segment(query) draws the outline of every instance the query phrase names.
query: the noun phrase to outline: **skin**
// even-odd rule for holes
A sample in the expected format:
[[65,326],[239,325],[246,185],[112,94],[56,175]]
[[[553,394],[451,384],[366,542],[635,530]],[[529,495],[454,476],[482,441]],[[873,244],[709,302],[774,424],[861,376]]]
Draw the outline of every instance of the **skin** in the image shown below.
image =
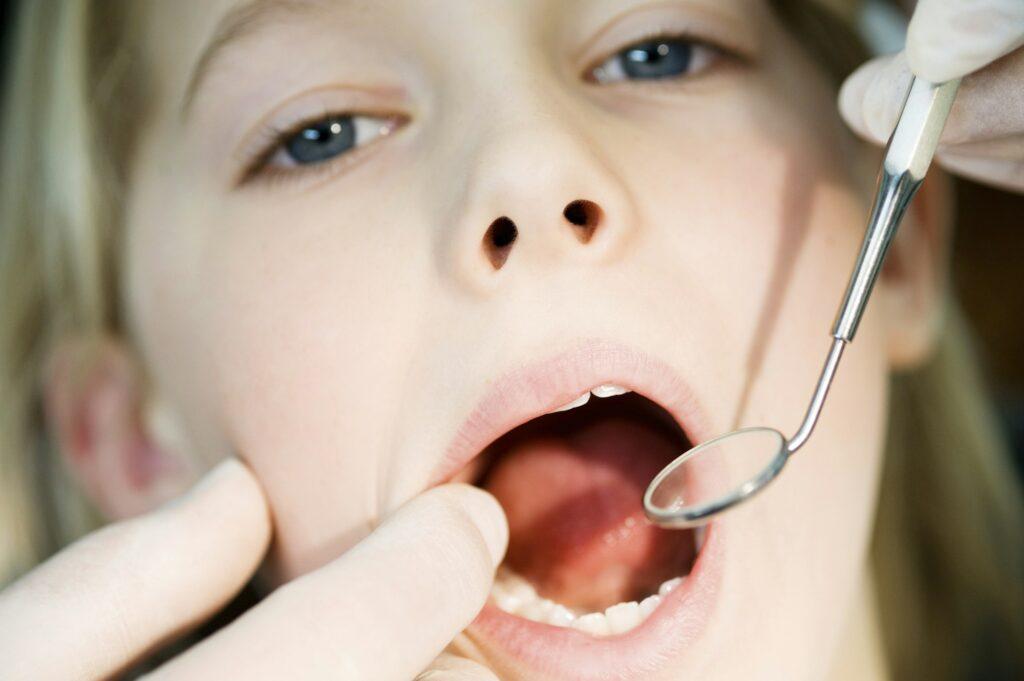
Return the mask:
[[[829,342],[826,334],[861,239],[878,153],[855,142],[838,117],[834,89],[760,2],[743,0],[649,3],[627,0],[340,3],[297,11],[221,52],[182,112],[193,68],[231,1],[148,4],[140,28],[153,81],[128,195],[123,301],[133,343],[110,338],[94,364],[99,379],[83,388],[68,377],[84,352],[71,342],[57,355],[49,376],[49,412],[73,470],[112,518],[134,515],[178,494],[218,459],[237,455],[249,468],[231,468],[253,496],[249,542],[222,583],[175,620],[179,625],[202,619],[246,579],[273,533],[263,572],[269,584],[294,583],[163,671],[170,676],[239,663],[235,649],[254,650],[250,673],[266,673],[277,663],[315,675],[342,660],[354,677],[409,678],[454,639],[436,668],[469,665],[479,677],[537,678],[465,627],[484,600],[494,562],[505,549],[504,521],[488,495],[458,485],[423,494],[453,434],[495,376],[581,338],[604,338],[637,346],[674,366],[694,390],[713,433],[761,423],[792,431],[802,415]],[[844,642],[870,650],[874,617],[863,567],[881,458],[888,373],[926,357],[941,306],[946,223],[942,177],[926,185],[901,232],[855,344],[848,350],[816,434],[768,492],[730,516],[723,583],[700,643],[663,664],[665,678],[823,678]],[[282,169],[238,183],[256,131],[326,110],[402,115],[408,122],[342,162],[314,172]],[[584,80],[589,68],[653,30],[668,27],[740,54],[717,58],[705,71],[672,82],[596,84]],[[425,547],[411,546],[401,561],[365,546],[400,546],[418,524],[439,505],[432,527],[450,528],[474,579],[449,613],[438,614],[429,585],[461,575]],[[520,234],[499,272],[485,258],[480,244],[489,225],[501,215],[514,219]],[[581,244],[561,215],[566,204],[580,198],[595,202],[604,213],[593,240]],[[99,670],[110,670],[177,628],[153,628]],[[290,618],[274,608],[334,612],[328,627]],[[73,427],[82,420],[110,436],[76,446]],[[366,661],[345,654],[364,644],[392,650]],[[396,602],[395,587],[426,567],[431,580],[415,581]],[[397,620],[409,623],[408,639],[390,638]],[[214,570],[214,566],[183,562],[181,570]],[[412,644],[426,627],[430,642]]]

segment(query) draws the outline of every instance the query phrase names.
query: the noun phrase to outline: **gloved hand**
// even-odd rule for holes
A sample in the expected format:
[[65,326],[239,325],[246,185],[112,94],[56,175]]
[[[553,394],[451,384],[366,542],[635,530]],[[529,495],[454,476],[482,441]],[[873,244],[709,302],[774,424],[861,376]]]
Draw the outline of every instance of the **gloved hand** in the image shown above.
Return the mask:
[[908,30],[905,52],[869,61],[848,78],[840,91],[839,104],[843,117],[857,133],[876,143],[884,143],[894,128],[912,72],[934,83],[965,76],[948,121],[936,159],[941,165],[958,174],[1007,189],[1024,192],[1024,48],[1024,0],[919,0]]

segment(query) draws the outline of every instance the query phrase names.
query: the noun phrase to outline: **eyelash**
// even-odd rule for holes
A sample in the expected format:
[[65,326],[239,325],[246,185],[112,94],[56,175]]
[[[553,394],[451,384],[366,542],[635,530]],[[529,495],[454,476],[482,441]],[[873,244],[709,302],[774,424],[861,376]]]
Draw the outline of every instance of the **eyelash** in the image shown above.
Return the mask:
[[[318,116],[304,117],[295,122],[281,126],[268,125],[258,132],[251,146],[255,151],[245,155],[249,159],[236,183],[238,187],[256,183],[278,184],[283,181],[298,180],[314,180],[324,176],[333,175],[358,161],[380,138],[389,136],[408,123],[408,117],[392,114],[376,114],[369,112],[331,111],[325,110]],[[287,142],[302,131],[332,118],[344,116],[356,118],[378,118],[386,122],[386,130],[367,143],[360,144],[323,161],[286,167],[275,166],[270,163]],[[626,84],[643,87],[662,87],[674,85],[694,77],[687,74],[659,79],[627,79],[600,82],[594,74],[597,70],[635,45],[653,40],[684,41],[694,48],[711,51],[714,60],[724,57],[738,58],[735,53],[709,41],[697,38],[685,32],[654,30],[633,37],[631,41],[609,53],[586,69],[584,80],[602,87]]]
[[[591,64],[585,71],[585,78],[589,83],[604,87],[613,86],[620,83],[627,83],[633,87],[658,88],[677,86],[683,81],[688,81],[715,66],[718,61],[724,58],[743,60],[738,54],[710,40],[698,37],[687,31],[652,29],[636,35],[628,42],[605,55]],[[658,41],[676,41],[686,43],[692,50],[702,50],[713,62],[692,74],[688,72],[677,76],[655,79],[629,79],[602,81],[597,74],[600,69],[636,45]]]
[[[244,158],[252,159],[243,164],[244,169],[235,184],[241,186],[258,182],[277,184],[283,180],[302,179],[321,174],[332,174],[357,161],[379,138],[389,136],[405,125],[407,117],[400,115],[369,112],[335,111],[324,110],[320,115],[304,117],[295,122],[281,126],[267,125],[257,132],[250,147],[253,151],[243,154]],[[356,144],[349,150],[323,161],[286,167],[275,166],[270,163],[289,140],[304,130],[335,117],[350,117],[354,119],[378,119],[383,121],[383,128],[371,141],[361,144]]]

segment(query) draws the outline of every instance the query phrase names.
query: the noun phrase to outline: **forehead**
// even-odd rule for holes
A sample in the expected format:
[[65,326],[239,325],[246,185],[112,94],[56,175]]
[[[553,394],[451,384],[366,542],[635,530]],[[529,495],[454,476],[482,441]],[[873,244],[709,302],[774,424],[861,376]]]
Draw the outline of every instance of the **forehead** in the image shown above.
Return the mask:
[[[220,97],[245,90],[275,91],[308,84],[302,80],[340,78],[401,88],[403,74],[420,73],[442,63],[478,77],[486,77],[491,64],[521,70],[541,65],[540,61],[520,58],[516,52],[541,47],[559,52],[580,51],[608,26],[627,16],[647,16],[649,10],[691,17],[697,24],[696,35],[701,36],[699,15],[715,16],[734,28],[732,34],[744,34],[739,44],[771,43],[771,4],[788,0],[203,0],[146,0],[130,7],[142,13],[137,16],[150,79],[148,99],[150,110],[187,121],[195,100],[206,100],[212,91]],[[796,4],[816,0],[790,0]]]
[[[464,0],[185,0],[174,2],[147,0],[135,7],[142,9],[144,44],[156,56],[157,66],[180,72],[191,72],[209,65],[223,48],[271,32],[285,32],[298,24],[320,22],[325,31],[339,31],[338,39],[351,39],[353,33],[372,28],[390,30],[395,38],[401,39],[403,29],[416,29],[420,37],[436,37],[439,46],[449,45],[450,32],[459,30],[498,31],[509,25],[508,20],[519,18],[539,31],[555,21],[598,22],[640,6],[679,5],[684,7],[722,9],[753,18],[763,9],[764,0],[619,0],[473,0],[468,3]],[[507,21],[493,21],[499,17]]]

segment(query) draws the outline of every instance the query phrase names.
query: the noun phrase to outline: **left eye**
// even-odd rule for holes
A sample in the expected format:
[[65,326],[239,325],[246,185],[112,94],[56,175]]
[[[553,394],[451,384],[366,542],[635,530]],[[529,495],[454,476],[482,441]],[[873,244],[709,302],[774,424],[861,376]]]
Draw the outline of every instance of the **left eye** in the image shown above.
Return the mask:
[[390,118],[351,114],[329,116],[303,125],[298,129],[282,135],[278,146],[267,161],[267,165],[273,167],[288,167],[318,164],[340,156],[391,132],[397,125],[397,120]]
[[681,76],[694,74],[707,68],[714,60],[716,53],[713,48],[679,37],[650,38],[636,43],[618,52],[592,70],[591,75],[597,83],[606,83],[624,80],[650,80],[676,78]]

